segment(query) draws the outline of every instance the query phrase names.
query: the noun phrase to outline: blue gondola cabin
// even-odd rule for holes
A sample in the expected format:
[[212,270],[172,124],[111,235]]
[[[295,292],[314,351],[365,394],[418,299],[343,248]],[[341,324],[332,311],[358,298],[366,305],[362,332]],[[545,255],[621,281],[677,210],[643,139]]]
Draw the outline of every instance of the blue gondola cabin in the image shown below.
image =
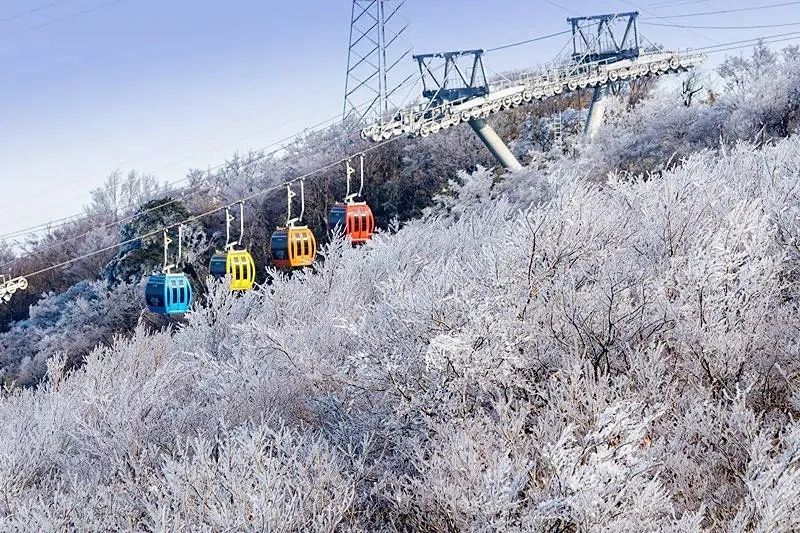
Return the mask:
[[173,315],[186,313],[190,309],[193,299],[193,291],[189,280],[184,274],[176,273],[174,274],[160,274],[151,276],[148,280],[145,292],[146,305],[151,312],[164,315]]

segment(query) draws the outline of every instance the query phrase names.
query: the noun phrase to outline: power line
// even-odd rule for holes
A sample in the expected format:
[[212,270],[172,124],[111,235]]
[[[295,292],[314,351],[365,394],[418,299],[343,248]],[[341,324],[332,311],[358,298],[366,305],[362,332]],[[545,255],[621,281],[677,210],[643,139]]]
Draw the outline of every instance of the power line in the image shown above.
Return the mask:
[[5,22],[13,20],[20,18],[43,11],[55,6],[66,3],[73,0],[57,0],[38,7],[15,13],[6,16],[0,17],[0,22]]
[[16,230],[6,234],[0,235],[0,240],[6,240],[10,238],[36,234],[47,230],[53,228],[53,229],[80,220],[81,215],[72,215],[42,223],[19,230]]
[[523,45],[544,40],[562,35],[571,33],[571,29],[559,32],[550,34],[521,41],[498,46],[491,48],[485,50],[485,52],[492,52],[505,49]]
[[578,15],[579,14],[575,11],[569,8],[567,8],[559,4],[553,0],[542,0],[545,2],[549,4],[566,12],[576,15]]
[[70,19],[97,11],[120,3],[126,0],[111,0],[101,4],[62,16],[39,24],[33,25],[12,33],[0,35],[0,39],[8,39],[22,34],[31,31],[39,29]]
[[14,278],[15,279],[26,279],[67,266],[74,263],[121,247],[138,241],[162,234],[164,232],[214,214],[242,203],[250,201],[297,182],[306,179],[343,163],[360,154],[366,154],[400,138],[395,137],[369,147],[356,153],[348,155],[338,160],[276,185],[252,194],[243,197],[233,202],[213,208],[197,215],[193,215],[181,221],[167,225],[158,229],[82,255]]
[[800,1],[793,1],[759,6],[712,11],[693,13],[682,14],[676,15],[670,15],[650,17],[656,19],[662,19],[685,18],[700,16],[706,16],[741,12],[752,11],[756,11],[766,9],[800,4]]
[[800,31],[793,32],[789,32],[780,34],[769,35],[723,43],[692,49],[695,51],[706,51],[714,49],[714,48],[727,47],[731,45],[742,44],[742,47],[751,46],[760,42],[762,42],[768,39],[773,39],[783,37],[792,37],[790,38],[800,37]]
[[706,52],[706,54],[711,54],[723,52],[745,48],[748,48],[759,42],[766,44],[773,44],[795,40],[800,38],[800,34],[794,36],[776,39],[772,39],[768,40],[762,39],[756,40],[755,43],[746,44],[713,50]]
[[711,2],[717,0],[685,0],[681,1],[671,1],[663,2],[647,6],[650,8],[655,9],[665,7],[676,7],[682,5],[693,4],[706,3]]
[[642,24],[651,26],[668,27],[687,29],[699,29],[722,30],[745,29],[761,29],[794,26],[800,25],[800,22],[783,23],[777,24],[755,25],[727,26],[711,26],[689,25],[652,22],[643,21]]
[[[629,5],[633,7],[639,11],[643,11],[657,18],[659,15],[648,9],[644,8],[644,9],[637,7],[634,3],[629,0],[620,0],[624,3]],[[685,28],[689,32],[707,41],[714,42],[718,44],[719,42],[712,38],[694,30],[690,28]]]

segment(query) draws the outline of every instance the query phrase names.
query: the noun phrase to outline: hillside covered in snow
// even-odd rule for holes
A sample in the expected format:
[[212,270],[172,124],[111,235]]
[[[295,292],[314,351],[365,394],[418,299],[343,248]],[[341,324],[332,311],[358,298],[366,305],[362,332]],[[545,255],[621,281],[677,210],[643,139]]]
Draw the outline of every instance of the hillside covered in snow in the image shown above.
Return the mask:
[[793,137],[760,150],[745,144],[723,154],[700,153],[653,180],[613,180],[601,187],[567,171],[545,176],[526,170],[495,186],[487,170],[466,177],[449,205],[355,250],[336,241],[324,250],[325,263],[238,298],[220,287],[175,330],[137,334],[93,353],[83,366],[64,376],[60,360],[50,360],[46,385],[2,397],[0,528],[136,530],[366,530],[385,529],[442,530],[785,531],[798,528],[800,432],[799,337],[800,139]]
[[[270,282],[240,296],[213,282],[184,321],[154,322],[141,313],[141,286],[147,247],[73,266],[69,287],[44,294],[25,316],[0,333],[0,349],[7,385],[0,396],[0,530],[185,531],[797,531],[800,527],[800,139],[796,132],[800,62],[791,52],[767,54],[763,49],[750,60],[727,61],[720,72],[728,89],[685,104],[679,92],[657,91],[634,106],[623,98],[611,108],[605,134],[590,142],[572,138],[565,154],[554,154],[537,135],[533,116],[516,132],[515,151],[526,156],[524,171],[502,175],[467,156],[474,147],[456,130],[442,146],[426,140],[383,153],[376,167],[392,178],[372,185],[381,191],[382,230],[371,243],[355,248],[333,237],[315,267],[290,274],[268,270]],[[281,180],[346,148],[328,138],[316,158],[307,157],[314,143],[304,144],[301,157],[252,166],[238,164],[181,208],[195,212],[222,194],[233,198]],[[201,259],[219,238],[219,224],[195,228],[188,252]],[[270,227],[281,199],[260,204],[250,233],[258,235]],[[149,185],[135,198],[150,202],[165,192]],[[121,239],[100,231],[80,246]],[[399,204],[404,214],[400,223],[389,214]],[[167,211],[148,223],[157,224],[176,214]]]

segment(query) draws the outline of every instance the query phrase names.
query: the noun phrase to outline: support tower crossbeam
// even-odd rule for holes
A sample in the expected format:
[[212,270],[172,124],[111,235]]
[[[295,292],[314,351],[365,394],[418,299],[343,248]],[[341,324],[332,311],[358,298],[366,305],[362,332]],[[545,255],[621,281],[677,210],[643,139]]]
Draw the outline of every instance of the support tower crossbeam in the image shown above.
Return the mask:
[[377,142],[401,136],[427,136],[474,119],[482,119],[500,111],[526,105],[568,92],[589,88],[607,87],[620,81],[629,81],[649,77],[680,73],[693,68],[705,60],[705,55],[696,53],[659,52],[641,54],[636,58],[612,62],[600,61],[568,65],[543,72],[526,73],[511,81],[505,80],[489,85],[487,95],[462,98],[450,101],[433,100],[401,110],[382,122],[372,124],[362,130],[362,137]]

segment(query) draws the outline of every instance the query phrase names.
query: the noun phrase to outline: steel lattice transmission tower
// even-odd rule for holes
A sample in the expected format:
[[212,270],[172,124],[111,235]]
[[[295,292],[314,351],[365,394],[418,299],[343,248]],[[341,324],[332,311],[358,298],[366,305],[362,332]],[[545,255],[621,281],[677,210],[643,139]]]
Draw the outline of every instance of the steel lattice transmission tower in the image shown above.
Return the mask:
[[400,11],[406,0],[353,0],[343,112],[343,120],[355,115],[359,119],[371,122],[379,121],[400,104],[399,89],[415,75],[409,73],[404,60],[410,60],[411,49],[406,47],[402,38],[409,25],[401,18]]

